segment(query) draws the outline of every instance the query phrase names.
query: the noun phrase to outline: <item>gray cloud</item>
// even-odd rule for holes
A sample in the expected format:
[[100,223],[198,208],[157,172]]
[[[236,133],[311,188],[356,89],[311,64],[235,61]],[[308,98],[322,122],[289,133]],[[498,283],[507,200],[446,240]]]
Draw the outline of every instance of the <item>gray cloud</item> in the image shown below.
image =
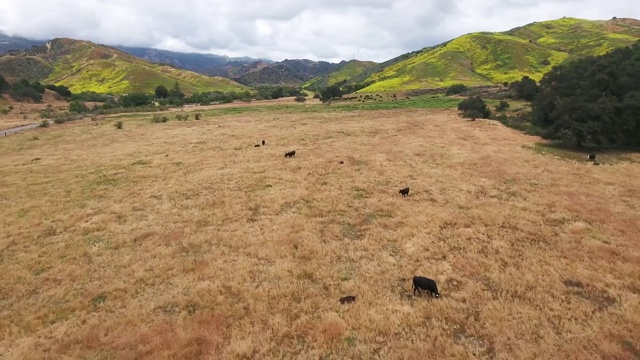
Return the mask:
[[614,16],[640,18],[640,9],[634,1],[622,0],[599,1],[591,0],[322,0],[164,0],[146,1],[124,0],[1,0],[0,5],[0,33],[41,39],[68,37],[115,45],[156,47],[169,50],[207,52],[226,55],[260,57],[281,60],[285,58],[305,58],[334,61],[355,57],[359,59],[381,61],[474,31],[502,31],[532,22],[569,16],[591,19],[608,19]]

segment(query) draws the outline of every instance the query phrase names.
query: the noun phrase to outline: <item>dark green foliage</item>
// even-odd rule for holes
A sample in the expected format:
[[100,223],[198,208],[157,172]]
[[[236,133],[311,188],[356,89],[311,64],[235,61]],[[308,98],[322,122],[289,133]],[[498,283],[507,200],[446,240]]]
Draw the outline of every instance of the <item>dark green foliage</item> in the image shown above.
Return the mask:
[[101,102],[106,102],[113,99],[113,97],[108,95],[95,93],[96,92],[83,92],[81,93],[73,94],[70,96],[70,100],[73,101],[80,101]]
[[45,120],[44,120],[39,123],[39,127],[45,128],[50,126],[49,121]]
[[618,49],[599,57],[589,57],[556,67],[544,76],[540,83],[540,91],[532,105],[532,124],[546,130],[546,135],[551,138],[574,142],[578,146],[640,146],[640,41],[630,47]]
[[449,87],[446,92],[446,95],[453,95],[460,94],[468,90],[467,86],[463,84],[454,84]]
[[2,93],[10,88],[9,84],[6,80],[1,74],[0,76],[0,94],[2,94]]
[[174,98],[181,99],[185,97],[185,95],[182,91],[178,82],[176,81],[171,89],[168,94],[170,98]]
[[154,123],[165,123],[169,121],[169,119],[167,116],[155,115],[154,115],[151,120]]
[[76,113],[85,113],[89,111],[89,110],[83,101],[73,101],[69,103],[69,112]]
[[507,101],[501,100],[498,105],[495,106],[496,111],[503,111],[509,108],[510,106],[510,105]]
[[194,119],[197,120],[201,120],[201,115],[200,113],[196,113],[195,115],[194,113]]
[[301,89],[297,87],[277,86],[261,86],[256,88],[257,94],[256,92],[255,98],[259,100],[266,99],[276,99],[284,97],[301,96],[305,96],[305,93]]
[[118,121],[113,125],[117,128],[115,129],[122,129],[123,127],[123,121]]
[[516,99],[523,99],[529,101],[533,101],[538,91],[538,86],[535,81],[527,76],[524,76],[520,81],[516,81],[511,83],[509,87],[514,91]]
[[306,101],[306,97],[302,96],[296,96],[295,101],[297,102],[304,103]]
[[18,101],[30,101],[38,102],[42,101],[42,95],[44,92],[44,87],[38,82],[30,83],[27,79],[23,79],[13,84],[9,92],[9,96]]
[[119,102],[121,106],[125,108],[145,106],[150,105],[152,101],[152,97],[146,94],[142,93],[132,93],[121,97]]
[[336,84],[329,86],[319,92],[319,97],[320,99],[323,103],[331,100],[334,99],[342,97],[343,93],[341,89],[339,84]]
[[169,92],[167,88],[165,86],[161,85],[158,85],[155,90],[155,94],[156,98],[160,99],[164,99],[168,97],[169,96]]
[[68,87],[61,85],[57,86],[52,84],[47,84],[49,85],[44,85],[45,88],[55,92],[62,96],[66,98],[71,97],[72,94]]
[[187,114],[176,114],[176,119],[179,121],[186,121],[188,119],[189,115]]
[[475,96],[473,96],[461,101],[458,106],[458,110],[462,112],[462,116],[466,118],[476,119],[477,118],[488,118],[491,114],[491,113],[486,104],[482,98]]

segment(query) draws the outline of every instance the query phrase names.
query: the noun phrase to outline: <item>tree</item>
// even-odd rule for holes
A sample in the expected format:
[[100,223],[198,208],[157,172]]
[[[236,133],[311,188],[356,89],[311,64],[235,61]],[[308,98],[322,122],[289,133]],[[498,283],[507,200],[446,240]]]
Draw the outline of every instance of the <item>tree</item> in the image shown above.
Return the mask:
[[445,95],[451,95],[460,94],[467,90],[468,89],[466,85],[459,83],[460,84],[455,84],[450,86],[447,90]]
[[532,79],[527,76],[523,76],[523,77],[520,81],[516,81],[510,84],[510,89],[514,91],[517,99],[523,99],[529,101],[533,101],[535,97],[538,92],[538,86],[535,80]]
[[0,94],[1,94],[6,90],[10,88],[9,84],[6,80],[1,74],[0,76]]
[[121,97],[120,102],[122,106],[126,108],[135,107],[145,106],[151,104],[152,98],[144,93],[132,93]]
[[78,101],[72,101],[69,105],[69,112],[78,113],[83,113],[88,112],[89,109],[86,106],[84,102]]
[[630,47],[617,49],[605,55],[597,57],[588,57],[555,67],[543,77],[540,83],[539,92],[532,105],[532,124],[545,130],[545,135],[550,138],[573,142],[578,146],[640,146],[640,41]]
[[169,97],[177,98],[181,99],[185,97],[185,95],[182,91],[178,82],[176,81],[173,86],[171,90],[169,92]]
[[510,106],[510,105],[507,101],[501,100],[498,105],[495,106],[496,111],[503,111],[509,108]]
[[169,92],[167,88],[165,86],[161,85],[158,85],[155,90],[155,94],[156,98],[160,99],[164,99],[168,97],[169,96]]
[[343,94],[338,84],[334,84],[320,91],[319,96],[320,99],[323,103],[331,100],[336,98],[340,98]]
[[462,116],[466,118],[471,118],[473,121],[477,118],[488,118],[491,113],[483,99],[477,96],[471,96],[466,99],[461,101],[458,106],[458,110],[462,112]]

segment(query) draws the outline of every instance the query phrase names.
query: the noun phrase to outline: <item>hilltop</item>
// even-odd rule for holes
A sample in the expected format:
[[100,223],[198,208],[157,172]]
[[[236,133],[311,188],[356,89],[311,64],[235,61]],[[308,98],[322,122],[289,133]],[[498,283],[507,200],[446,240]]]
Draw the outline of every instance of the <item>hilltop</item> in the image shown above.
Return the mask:
[[403,55],[380,64],[351,79],[349,83],[361,83],[372,82],[373,84],[363,90],[372,92],[390,90],[443,87],[458,83],[474,86],[497,84],[518,80],[525,75],[538,80],[555,65],[577,58],[590,55],[602,55],[613,49],[633,44],[640,39],[640,21],[633,19],[613,19],[606,21],[595,21],[572,18],[561,19],[530,24],[504,32],[496,33],[480,32],[467,34],[442,44]]
[[56,38],[41,46],[36,46],[24,51],[12,52],[0,57],[0,73],[8,79],[16,80],[21,78],[53,84],[67,86],[73,92],[89,91],[118,94],[134,92],[149,92],[159,85],[172,86],[176,81],[186,93],[218,90],[223,91],[245,91],[245,87],[229,79],[218,77],[211,77],[165,65],[155,64],[128,54],[115,48],[90,42],[65,38]]
[[367,69],[376,65],[378,63],[367,61],[352,60],[350,61],[343,61],[330,71],[322,75],[316,77],[310,80],[303,85],[304,88],[313,89],[317,89],[329,86],[337,83],[341,81],[350,79],[360,74]]

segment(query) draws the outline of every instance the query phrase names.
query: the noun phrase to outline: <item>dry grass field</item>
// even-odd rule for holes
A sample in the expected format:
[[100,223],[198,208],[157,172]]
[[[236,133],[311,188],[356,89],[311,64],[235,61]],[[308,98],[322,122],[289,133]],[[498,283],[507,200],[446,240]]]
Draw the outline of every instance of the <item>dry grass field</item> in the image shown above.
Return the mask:
[[[463,121],[451,110],[400,109],[369,111],[306,111],[284,110],[218,114],[204,112],[203,120],[154,124],[146,114],[124,118],[124,129],[116,130],[112,121],[72,123],[0,137],[0,359],[423,359],[638,359],[640,355],[640,156],[631,154],[623,161],[605,161],[601,167],[536,151],[538,139],[486,121]],[[411,277],[419,274],[437,280],[442,297],[412,296]],[[343,305],[337,300],[344,295],[356,295],[356,303]],[[397,190],[409,185],[411,194],[403,199]],[[296,158],[284,159],[287,150],[297,150]],[[263,138],[267,146],[253,148]]]

